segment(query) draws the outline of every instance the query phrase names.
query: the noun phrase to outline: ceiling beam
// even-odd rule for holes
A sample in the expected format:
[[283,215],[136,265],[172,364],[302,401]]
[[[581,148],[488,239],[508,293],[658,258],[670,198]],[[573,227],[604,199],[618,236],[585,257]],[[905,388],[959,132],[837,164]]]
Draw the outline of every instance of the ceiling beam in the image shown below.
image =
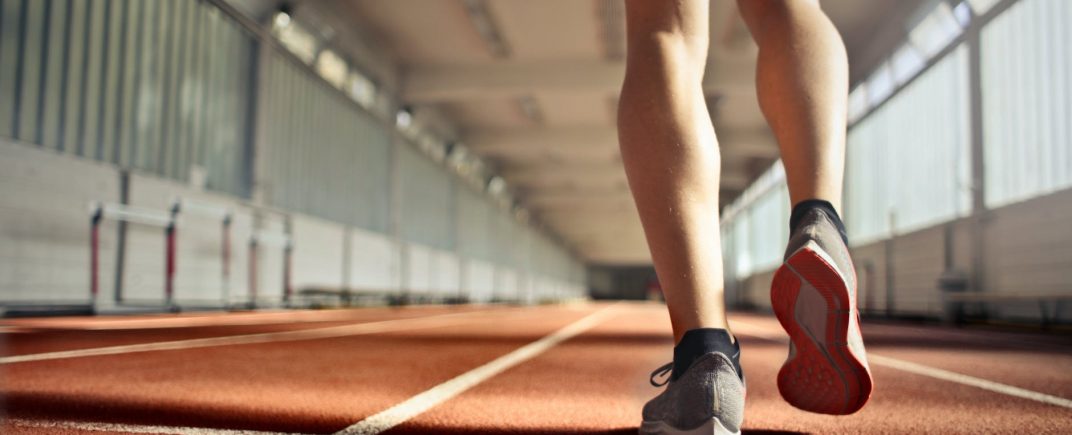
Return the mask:
[[617,129],[611,126],[585,126],[577,127],[522,129],[508,129],[480,130],[469,133],[464,136],[464,142],[469,148],[479,152],[492,152],[498,150],[515,150],[519,148],[532,148],[548,150],[559,150],[567,152],[576,152],[580,148],[618,149]]
[[538,183],[548,179],[555,180],[568,180],[582,183],[587,180],[598,180],[610,184],[621,184],[619,183],[610,183],[611,180],[620,181],[625,181],[625,172],[621,164],[612,164],[598,163],[591,165],[556,165],[543,167],[525,168],[499,172],[505,179],[512,184],[528,185]]
[[[591,60],[552,60],[535,62],[502,62],[478,65],[442,66],[417,68],[405,73],[402,86],[402,99],[409,103],[429,103],[505,97],[510,98],[548,92],[591,92],[618,95],[624,77],[625,61]],[[708,66],[703,85],[705,93],[711,94],[720,93],[753,92],[754,68],[752,62],[734,61],[713,63]]]
[[746,130],[725,128],[716,132],[720,145],[720,151],[724,154],[739,157],[777,158],[779,154],[779,148],[775,139],[768,129],[750,129]]
[[[607,153],[616,153],[618,146],[617,129],[612,126],[584,126],[555,128],[478,130],[464,135],[464,143],[471,149],[482,154],[508,156],[514,152],[526,153],[538,151],[553,155],[587,154],[593,152],[603,155]],[[746,130],[726,129],[718,133],[721,151],[729,156],[775,158],[779,155],[778,144],[767,129]]]
[[631,210],[635,208],[631,193],[627,190],[610,195],[594,196],[562,194],[542,194],[525,198],[525,205],[543,210],[565,208],[577,210]]
[[571,177],[567,178],[557,178],[543,177],[536,179],[519,180],[525,183],[515,181],[510,183],[511,186],[515,187],[524,192],[531,192],[547,190],[550,191],[558,191],[575,189],[579,190],[602,189],[611,189],[627,185],[627,181],[623,173],[621,177],[615,177],[608,179],[593,178],[575,179]]

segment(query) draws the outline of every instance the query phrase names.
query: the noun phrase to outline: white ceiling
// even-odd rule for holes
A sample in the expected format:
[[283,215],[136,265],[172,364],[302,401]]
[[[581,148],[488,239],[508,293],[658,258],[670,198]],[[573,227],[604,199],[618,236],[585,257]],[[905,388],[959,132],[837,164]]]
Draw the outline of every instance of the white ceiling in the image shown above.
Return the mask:
[[[481,7],[498,33],[508,54],[497,57],[488,41],[482,37],[463,0],[334,0],[325,2],[302,2],[299,6],[311,5],[334,20],[358,27],[367,44],[387,53],[400,75],[396,85],[405,103],[448,120],[459,141],[491,161],[526,208],[590,263],[619,265],[651,263],[640,225],[630,197],[617,148],[615,120],[616,96],[624,73],[622,0],[493,0],[469,2]],[[756,50],[731,1],[712,1],[711,47],[705,90],[723,151],[722,202],[730,201],[777,158],[777,148],[754,98],[753,73]],[[875,38],[875,30],[894,11],[913,9],[921,0],[825,0],[824,5],[846,39],[852,58],[866,49]],[[525,110],[525,99],[536,112]]]

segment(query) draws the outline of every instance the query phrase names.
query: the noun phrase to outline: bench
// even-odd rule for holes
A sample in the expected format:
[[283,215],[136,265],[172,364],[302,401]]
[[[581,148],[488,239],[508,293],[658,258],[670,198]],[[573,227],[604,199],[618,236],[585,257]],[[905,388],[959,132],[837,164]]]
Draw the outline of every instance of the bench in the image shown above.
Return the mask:
[[397,290],[378,289],[358,289],[326,287],[306,287],[297,292],[299,296],[308,297],[318,297],[337,298],[342,306],[351,307],[357,299],[379,299],[387,301],[396,296],[398,292]]
[[[961,291],[959,292],[943,292],[945,301],[950,308],[952,319],[958,323],[963,322],[963,305],[971,303],[983,304],[988,303],[1017,302],[1032,302],[1037,303],[1040,311],[1043,327],[1047,328],[1060,319],[1064,303],[1072,299],[1072,293],[994,291],[990,292],[973,292]],[[1053,310],[1049,309],[1052,304]]]
[[448,296],[440,294],[429,295],[425,294],[416,294],[396,289],[380,289],[364,288],[360,289],[336,287],[305,287],[296,292],[300,296],[310,298],[322,297],[331,298],[337,298],[342,306],[349,307],[354,305],[355,301],[362,299],[369,299],[384,302],[390,305],[406,305],[416,303],[428,303],[432,302],[452,304],[465,303],[467,298],[459,296]]

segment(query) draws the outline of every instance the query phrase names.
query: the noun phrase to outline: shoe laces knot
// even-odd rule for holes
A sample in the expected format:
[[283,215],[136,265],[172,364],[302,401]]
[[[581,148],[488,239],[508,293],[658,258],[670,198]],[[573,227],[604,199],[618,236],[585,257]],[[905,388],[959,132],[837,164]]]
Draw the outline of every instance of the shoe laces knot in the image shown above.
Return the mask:
[[[669,382],[671,377],[670,375],[673,369],[673,361],[658,368],[654,371],[652,373],[649,380],[650,384],[655,387],[660,387],[665,385]],[[660,382],[657,378],[663,378]]]

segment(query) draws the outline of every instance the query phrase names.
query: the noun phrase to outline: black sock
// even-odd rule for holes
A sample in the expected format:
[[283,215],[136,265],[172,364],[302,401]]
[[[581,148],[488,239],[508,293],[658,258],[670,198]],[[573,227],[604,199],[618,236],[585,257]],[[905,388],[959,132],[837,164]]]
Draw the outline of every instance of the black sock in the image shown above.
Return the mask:
[[708,353],[719,352],[730,358],[739,376],[743,376],[741,370],[739,360],[740,352],[739,343],[733,340],[728,330],[715,328],[700,328],[687,331],[674,349],[673,369],[670,380],[676,380],[692,365],[695,360]]
[[814,199],[809,199],[800,202],[793,207],[790,219],[790,234],[794,233],[797,229],[806,213],[816,209],[826,214],[829,219],[833,222],[845,244],[848,245],[847,233],[843,222],[835,209],[830,202],[824,200]]

